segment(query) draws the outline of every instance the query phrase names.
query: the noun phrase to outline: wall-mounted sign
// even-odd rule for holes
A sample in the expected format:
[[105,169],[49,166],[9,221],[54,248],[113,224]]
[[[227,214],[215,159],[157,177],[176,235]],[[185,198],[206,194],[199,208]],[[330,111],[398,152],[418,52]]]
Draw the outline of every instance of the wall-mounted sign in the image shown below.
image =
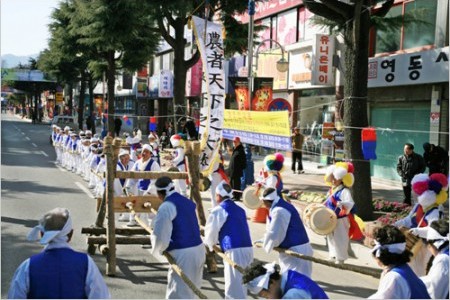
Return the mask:
[[169,70],[161,70],[159,78],[160,78],[159,85],[159,89],[158,93],[159,93],[158,97],[161,98],[172,98],[173,96],[173,76],[171,71]]
[[323,34],[315,34],[315,41],[313,45],[312,70],[312,75],[311,84],[315,85],[328,86],[334,86],[335,84],[334,79],[333,64],[333,57],[335,50],[335,41],[334,36],[327,35]]

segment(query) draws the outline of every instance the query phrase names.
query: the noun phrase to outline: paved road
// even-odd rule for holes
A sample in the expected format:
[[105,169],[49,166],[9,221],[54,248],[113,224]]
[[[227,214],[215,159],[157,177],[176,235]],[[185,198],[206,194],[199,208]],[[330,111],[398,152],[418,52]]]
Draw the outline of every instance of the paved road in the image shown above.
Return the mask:
[[[25,259],[41,250],[40,245],[27,242],[25,238],[30,229],[37,224],[39,217],[45,212],[55,207],[67,207],[73,215],[75,231],[72,246],[78,251],[86,251],[86,237],[81,235],[81,228],[89,226],[95,221],[95,201],[91,196],[85,182],[78,176],[56,166],[53,162],[55,158],[54,152],[48,141],[50,129],[48,125],[34,125],[10,115],[2,114],[1,135],[1,167],[2,173],[1,222],[1,297],[6,298],[9,283],[16,268]],[[151,256],[148,250],[137,245],[117,246],[118,265],[116,278],[104,276],[113,298],[131,299],[142,298],[164,298],[167,272],[167,265],[162,259]],[[314,265],[312,277],[323,287],[330,297],[336,299],[363,298],[373,294],[378,284],[378,279],[320,265]],[[210,298],[223,298],[223,273],[219,260],[219,273],[209,275],[205,270],[202,291]],[[255,241],[263,236],[264,224],[250,223],[252,237]],[[260,249],[255,249],[255,257],[264,261],[273,261],[277,259],[277,253],[266,254]],[[105,274],[105,258],[97,253],[93,257],[103,274]],[[313,245],[316,251],[324,251],[323,238],[316,239]],[[202,195],[205,211],[210,206],[207,192]]]

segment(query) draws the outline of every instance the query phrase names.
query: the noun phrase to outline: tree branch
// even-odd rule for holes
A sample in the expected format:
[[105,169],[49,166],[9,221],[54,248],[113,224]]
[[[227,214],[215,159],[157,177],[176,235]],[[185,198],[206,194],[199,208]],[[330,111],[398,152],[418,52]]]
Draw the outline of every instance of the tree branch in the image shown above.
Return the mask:
[[185,61],[186,70],[187,70],[196,64],[197,62],[200,58],[200,54],[198,48],[196,51],[190,59]]
[[330,20],[334,20],[338,23],[342,25],[346,22],[349,18],[342,15],[337,12],[336,10],[332,9],[327,5],[323,3],[314,1],[315,0],[304,0],[304,4],[307,9],[314,14],[325,18]]
[[386,15],[389,11],[394,3],[394,0],[388,0],[384,2],[380,8],[373,11],[372,16],[385,17]]
[[337,13],[342,16],[347,20],[353,17],[353,6],[338,0],[322,0],[323,3],[329,8],[333,10]]
[[171,37],[169,33],[166,29],[163,22],[162,16],[161,16],[157,18],[157,22],[158,24],[159,30],[162,36],[172,48],[175,48],[175,39],[172,37]]

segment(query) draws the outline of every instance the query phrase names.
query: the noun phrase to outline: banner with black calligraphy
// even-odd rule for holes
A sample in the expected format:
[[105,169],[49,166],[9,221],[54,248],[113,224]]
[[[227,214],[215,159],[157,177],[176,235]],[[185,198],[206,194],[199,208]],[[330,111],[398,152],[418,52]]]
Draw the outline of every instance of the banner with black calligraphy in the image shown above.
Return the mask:
[[225,97],[224,53],[222,31],[222,25],[207,21],[205,27],[205,20],[194,16],[192,18],[194,32],[198,48],[200,52],[203,65],[203,76],[205,91],[202,95],[203,101],[203,106],[200,111],[200,122],[199,133],[202,152],[200,158],[200,169],[204,176],[209,175],[213,170],[212,169],[215,160],[218,156],[219,145],[222,135],[222,130],[224,119]]

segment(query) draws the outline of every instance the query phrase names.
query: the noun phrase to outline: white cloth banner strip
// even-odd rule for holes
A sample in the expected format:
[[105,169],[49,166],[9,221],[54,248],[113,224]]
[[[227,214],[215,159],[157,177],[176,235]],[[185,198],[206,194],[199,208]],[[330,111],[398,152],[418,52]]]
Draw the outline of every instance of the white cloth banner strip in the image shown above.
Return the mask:
[[202,93],[203,102],[203,106],[200,111],[200,126],[199,131],[202,153],[200,157],[200,169],[204,176],[211,174],[214,161],[218,155],[219,145],[221,139],[222,133],[225,104],[225,85],[224,62],[224,53],[222,31],[222,25],[207,21],[205,29],[205,20],[194,16],[192,17],[194,32],[198,48],[200,52],[203,65],[205,93]]

